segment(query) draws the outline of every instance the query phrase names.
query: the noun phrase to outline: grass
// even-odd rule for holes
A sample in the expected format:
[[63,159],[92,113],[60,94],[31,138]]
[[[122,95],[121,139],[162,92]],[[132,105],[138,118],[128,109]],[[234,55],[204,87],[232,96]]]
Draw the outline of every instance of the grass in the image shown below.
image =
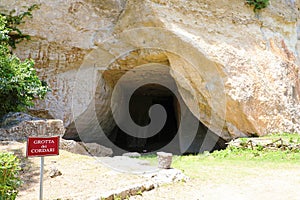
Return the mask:
[[300,161],[300,155],[299,151],[295,152],[291,150],[282,150],[274,151],[261,149],[257,148],[253,150],[251,149],[242,149],[235,147],[230,147],[228,148],[220,151],[216,151],[209,155],[217,159],[233,160],[242,161],[248,161],[265,162],[269,162],[284,163],[288,162],[292,163],[296,163]]
[[296,143],[300,144],[300,134],[296,133],[273,133],[275,134],[270,134],[263,137],[261,138],[266,138],[275,139],[273,140],[281,138],[285,141],[289,141],[291,143]]
[[[256,171],[261,171],[261,169],[272,169],[273,171],[284,169],[298,169],[300,161],[300,149],[284,150],[273,150],[257,147],[253,149],[249,148],[244,148],[232,146],[228,146],[226,149],[212,152],[213,153],[206,152],[197,155],[177,156],[173,156],[172,167],[182,170],[188,177],[199,179],[205,181],[211,180],[220,181],[229,181],[228,176],[234,178],[254,175],[259,176]],[[281,138],[290,144],[300,144],[300,134],[293,134],[283,133],[281,134],[274,134],[261,137],[261,139],[270,139],[274,141]],[[153,164],[157,163],[156,155],[148,155],[141,158],[149,161]],[[244,143],[251,139],[246,137]]]

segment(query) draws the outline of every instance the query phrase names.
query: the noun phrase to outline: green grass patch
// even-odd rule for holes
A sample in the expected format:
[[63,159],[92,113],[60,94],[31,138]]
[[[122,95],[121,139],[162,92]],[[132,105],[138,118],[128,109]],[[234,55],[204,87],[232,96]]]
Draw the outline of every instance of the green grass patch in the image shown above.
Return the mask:
[[219,151],[215,151],[209,155],[217,159],[237,160],[244,161],[253,160],[251,161],[268,162],[295,162],[295,163],[300,161],[300,155],[299,151],[291,150],[288,149],[283,151],[282,150],[278,150],[274,151],[266,149],[267,150],[258,147],[252,150],[253,149],[244,148],[232,147],[228,147],[227,149]]
[[300,144],[300,134],[296,133],[272,133],[274,134],[270,134],[262,137],[260,138],[269,138],[275,140],[281,138],[285,141],[288,141],[290,143],[295,143]]
[[[253,149],[251,148],[238,147],[229,145],[226,149],[212,152],[213,153],[206,152],[197,155],[173,156],[172,167],[182,170],[187,175],[192,178],[201,179],[199,180],[206,181],[213,180],[223,182],[230,181],[229,175],[232,178],[237,178],[245,176],[259,176],[258,170],[261,174],[261,169],[265,169],[266,173],[268,173],[268,169],[275,170],[300,169],[300,152],[299,148],[285,149],[279,149],[277,150],[265,148],[259,145],[255,146]],[[267,135],[258,139],[270,139],[271,142],[281,138],[286,145],[296,145],[300,144],[300,134],[293,134],[284,133],[280,134]],[[150,161],[153,165],[157,163],[157,155],[147,155],[140,158]],[[252,138],[243,138],[242,141],[246,143]]]

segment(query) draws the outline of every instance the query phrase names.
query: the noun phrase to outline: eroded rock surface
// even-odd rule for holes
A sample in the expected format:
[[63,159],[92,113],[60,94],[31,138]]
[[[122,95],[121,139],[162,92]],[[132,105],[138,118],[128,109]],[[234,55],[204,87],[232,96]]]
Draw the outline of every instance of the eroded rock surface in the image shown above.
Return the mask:
[[269,6],[257,15],[253,13],[253,8],[238,0],[223,1],[215,0],[194,1],[174,0],[116,0],[94,1],[87,0],[69,1],[47,1],[43,0],[7,1],[2,0],[0,10],[5,11],[40,2],[40,9],[34,11],[32,19],[22,26],[22,30],[32,36],[32,40],[19,44],[16,53],[23,58],[32,57],[35,61],[40,77],[48,82],[52,90],[44,102],[38,102],[36,109],[48,110],[52,117],[62,119],[71,132],[76,130],[85,134],[99,131],[99,125],[103,131],[112,131],[114,124],[110,107],[117,103],[111,101],[113,89],[123,75],[139,66],[151,63],[158,63],[167,67],[167,71],[156,70],[131,76],[124,84],[129,85],[133,82],[138,83],[149,77],[157,77],[158,82],[170,76],[174,79],[179,93],[184,102],[199,120],[212,131],[226,140],[245,135],[262,135],[272,132],[300,132],[300,93],[297,44],[297,23],[299,2],[277,0],[271,1]]
[[2,118],[0,129],[0,140],[4,141],[8,140],[9,141],[13,140],[14,141],[25,141],[29,137],[34,137],[38,136],[42,137],[53,136],[63,136],[65,132],[63,121],[59,119],[42,119],[34,117],[24,113],[9,113]]

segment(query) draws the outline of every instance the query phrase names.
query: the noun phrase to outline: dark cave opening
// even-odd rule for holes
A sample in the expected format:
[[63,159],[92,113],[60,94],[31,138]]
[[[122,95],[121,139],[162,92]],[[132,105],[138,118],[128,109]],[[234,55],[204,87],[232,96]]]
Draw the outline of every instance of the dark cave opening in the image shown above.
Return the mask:
[[[125,152],[133,152],[148,153],[160,151],[166,151],[177,155],[186,154],[194,154],[201,153],[205,151],[212,151],[226,148],[226,141],[208,128],[208,127],[195,117],[189,108],[182,99],[176,99],[183,97],[173,88],[177,94],[176,96],[170,89],[158,84],[146,84],[139,88],[130,96],[129,107],[130,116],[124,116],[126,115],[123,111],[119,112],[122,123],[128,123],[127,118],[131,117],[133,122],[139,127],[144,127],[150,123],[149,111],[152,106],[158,104],[164,107],[167,116],[166,121],[161,130],[154,135],[146,133],[146,137],[139,137],[139,131],[137,128],[134,136],[121,130],[116,124],[115,120],[111,114],[107,115],[108,119],[102,118],[102,122],[99,117],[104,117],[101,115],[97,115],[97,118],[86,118],[85,114],[92,113],[93,109],[88,110],[77,120],[77,124],[73,123],[68,127],[64,138],[85,142],[94,142],[113,149],[114,155],[121,155]],[[112,101],[116,107],[125,109],[128,105],[122,104],[122,96],[127,90],[131,90],[130,86],[131,82],[124,84],[118,93],[119,99]],[[116,125],[103,133],[94,130],[96,123],[101,124],[104,120]],[[103,109],[101,102],[96,108]],[[188,144],[183,149],[181,145],[183,143]],[[182,128],[183,120],[185,120],[185,128]],[[79,133],[77,126],[81,128]],[[109,111],[112,113],[112,106]]]
[[[126,151],[133,152],[148,153],[157,151],[167,146],[172,143],[171,147],[166,149],[166,150],[175,154],[195,154],[200,152],[218,150],[226,148],[226,141],[211,131],[192,114],[188,107],[185,105],[180,105],[178,100],[174,94],[166,87],[156,84],[148,84],[137,89],[130,98],[129,107],[129,112],[134,123],[142,127],[148,125],[150,122],[149,111],[150,107],[156,104],[160,104],[164,107],[167,114],[167,120],[163,127],[158,133],[153,136],[144,138],[131,136],[123,131],[116,125],[115,127],[107,136],[113,144]],[[182,110],[185,112],[189,112],[191,116],[193,116],[193,121],[199,123],[196,136],[192,141],[189,148],[184,152],[180,152],[178,133],[181,115]],[[183,106],[183,109],[180,107]]]
[[[116,125],[113,130],[108,136],[109,138],[115,145],[124,150],[144,153],[147,152],[152,152],[162,148],[171,142],[176,135],[178,131],[178,125],[176,112],[178,103],[176,97],[168,89],[163,86],[156,84],[148,84],[137,89],[133,94],[130,99],[129,106],[129,112],[133,121],[138,125],[142,127],[148,125],[150,122],[149,111],[150,107],[156,104],[162,105],[165,109],[167,116],[166,122],[163,127],[159,132],[152,136],[148,137],[144,135],[144,138],[140,137],[135,137],[127,134],[123,131]],[[144,132],[140,134],[145,134]]]
[[[184,71],[185,67],[193,67],[184,59],[178,59],[176,55],[172,53],[150,48],[145,48],[128,52],[120,57],[104,69],[102,67],[98,69],[99,77],[94,94],[89,105],[81,104],[80,97],[78,103],[78,109],[75,105],[74,109],[78,114],[67,128],[64,139],[73,139],[88,143],[96,143],[111,148],[115,155],[121,155],[125,152],[147,152],[164,151],[179,155],[180,154],[195,154],[207,151],[212,151],[226,148],[226,142],[223,138],[228,139],[226,127],[220,127],[220,121],[215,121],[224,115],[213,111],[211,102],[218,104],[218,102],[212,101],[206,91],[201,92],[200,87],[191,85],[191,83],[196,83],[197,80],[191,80],[193,71]],[[143,128],[143,133],[147,132],[147,125],[151,125],[149,108],[157,107],[156,104],[162,105],[165,109],[167,117],[166,123],[162,126],[154,126],[157,127],[164,127],[155,135],[149,134],[148,137],[139,137],[139,126]],[[204,58],[204,65],[209,64],[213,67],[215,64]],[[87,97],[82,97],[84,101],[91,100]],[[202,83],[203,74],[199,74]],[[160,117],[154,117],[152,122]],[[134,127],[134,129],[127,129],[127,127]],[[136,90],[135,90],[137,86],[142,86]],[[127,125],[124,130],[124,124]]]

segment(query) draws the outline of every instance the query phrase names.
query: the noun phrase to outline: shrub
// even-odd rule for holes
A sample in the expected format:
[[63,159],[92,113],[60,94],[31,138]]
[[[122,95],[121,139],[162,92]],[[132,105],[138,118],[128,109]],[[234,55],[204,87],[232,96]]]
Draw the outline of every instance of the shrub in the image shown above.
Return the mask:
[[10,48],[15,48],[15,44],[19,42],[25,38],[30,38],[26,35],[23,35],[21,31],[16,26],[22,23],[25,16],[31,16],[31,11],[34,7],[30,7],[27,12],[22,13],[16,16],[0,14],[0,103],[1,101],[0,110],[0,117],[5,114],[9,112],[25,111],[27,107],[33,106],[33,100],[36,98],[43,98],[49,90],[47,84],[39,79],[34,68],[34,61],[27,59],[25,61],[21,61],[17,56],[13,54]]
[[12,111],[12,112],[23,111],[29,106],[33,106],[33,99],[38,98],[42,98],[47,94],[48,88],[46,84],[39,79],[34,68],[34,62],[31,60],[26,60],[22,62],[17,56],[8,53],[8,49],[4,46],[0,46],[0,103],[1,101],[0,110],[0,116]]
[[0,153],[0,200],[15,200],[18,193],[18,190],[17,190],[21,183],[18,173],[20,169],[19,164],[19,160],[16,156],[11,153]]

